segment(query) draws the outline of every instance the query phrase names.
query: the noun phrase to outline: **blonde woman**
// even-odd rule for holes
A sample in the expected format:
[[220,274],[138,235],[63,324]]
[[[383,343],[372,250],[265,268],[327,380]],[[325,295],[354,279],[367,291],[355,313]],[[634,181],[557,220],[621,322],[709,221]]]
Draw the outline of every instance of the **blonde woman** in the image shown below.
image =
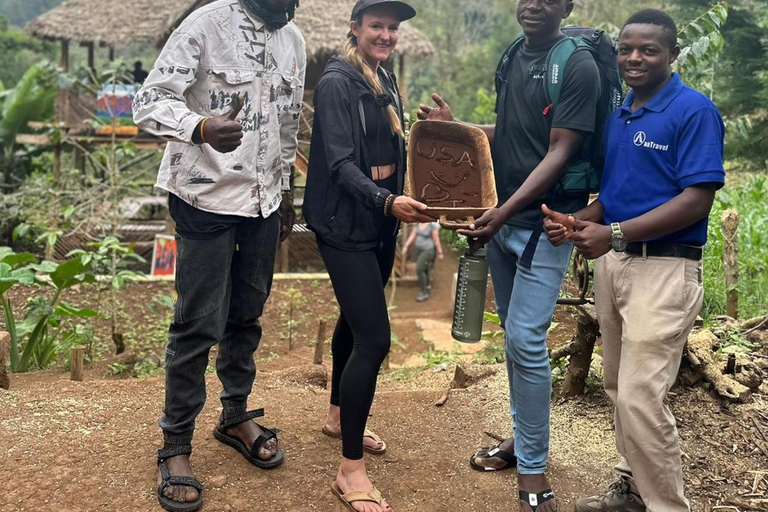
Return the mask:
[[380,454],[387,448],[379,437],[365,428],[374,395],[379,368],[390,348],[390,330],[384,288],[393,266],[399,222],[428,222],[434,220],[424,214],[425,205],[402,195],[405,165],[402,104],[395,77],[379,65],[391,56],[397,44],[399,23],[416,15],[415,10],[404,2],[388,0],[360,0],[354,6],[349,37],[343,53],[330,61],[315,91],[315,113],[304,214],[309,225],[316,234],[318,246],[329,273],[340,308],[340,314],[332,340],[333,362],[331,401],[323,432],[328,435],[341,438],[343,455],[332,489],[349,510],[361,512],[388,512],[392,510],[368,478],[362,451]]

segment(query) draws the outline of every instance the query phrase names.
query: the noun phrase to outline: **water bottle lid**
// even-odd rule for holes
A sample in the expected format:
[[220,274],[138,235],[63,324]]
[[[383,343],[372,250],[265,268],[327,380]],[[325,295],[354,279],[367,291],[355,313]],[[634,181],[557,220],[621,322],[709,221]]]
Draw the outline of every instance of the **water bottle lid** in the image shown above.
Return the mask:
[[484,248],[479,249],[473,251],[470,247],[465,254],[465,256],[477,259],[482,259],[486,258],[486,249]]

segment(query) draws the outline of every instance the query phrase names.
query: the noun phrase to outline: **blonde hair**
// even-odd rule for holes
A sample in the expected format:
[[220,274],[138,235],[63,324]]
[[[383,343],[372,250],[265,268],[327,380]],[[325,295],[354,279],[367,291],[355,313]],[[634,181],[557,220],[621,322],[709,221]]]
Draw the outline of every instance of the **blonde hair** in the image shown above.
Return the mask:
[[[359,50],[356,36],[350,31],[343,53],[344,57],[363,75],[365,81],[377,96],[384,94],[384,88],[378,75],[364,59]],[[386,113],[389,119],[392,133],[404,139],[404,134],[401,119],[393,104],[386,107]],[[359,27],[361,24],[362,16],[354,21]]]

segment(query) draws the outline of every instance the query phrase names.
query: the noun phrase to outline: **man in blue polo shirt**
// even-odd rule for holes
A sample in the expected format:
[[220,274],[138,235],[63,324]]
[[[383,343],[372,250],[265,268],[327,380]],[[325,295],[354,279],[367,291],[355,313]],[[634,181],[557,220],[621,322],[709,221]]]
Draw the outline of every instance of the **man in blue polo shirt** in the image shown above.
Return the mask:
[[623,78],[632,89],[624,105],[611,116],[605,131],[606,162],[599,200],[570,216],[544,208],[547,237],[556,246],[570,238],[581,253],[595,262],[595,302],[603,340],[604,380],[605,390],[615,404],[615,433],[617,449],[623,458],[615,468],[619,478],[604,495],[582,499],[576,506],[576,512],[690,512],[689,501],[684,497],[681,455],[675,419],[663,400],[676,379],[686,339],[700,310],[703,298],[701,267],[702,247],[706,242],[708,216],[717,189],[724,185],[723,154],[724,124],[715,106],[707,97],[684,85],[671,66],[680,53],[675,22],[659,10],[643,10],[629,18],[619,37],[619,67]]

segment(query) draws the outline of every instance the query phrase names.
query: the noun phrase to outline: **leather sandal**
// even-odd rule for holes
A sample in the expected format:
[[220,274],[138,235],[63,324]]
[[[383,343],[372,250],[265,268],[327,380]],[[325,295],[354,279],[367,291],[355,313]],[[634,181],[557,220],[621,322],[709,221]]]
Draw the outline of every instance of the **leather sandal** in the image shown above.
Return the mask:
[[[486,448],[482,449],[474,453],[470,458],[469,463],[472,469],[483,472],[488,472],[501,471],[515,468],[517,465],[517,460],[514,454],[510,452],[500,449],[500,443],[488,449],[488,450],[483,456],[478,453]],[[479,464],[474,460],[478,457],[485,458],[499,458],[507,464],[500,468],[487,467]]]
[[357,512],[352,505],[354,502],[371,502],[376,504],[383,508],[383,498],[379,490],[374,487],[369,492],[355,491],[351,491],[347,493],[342,493],[338,483],[334,481],[332,485],[332,491],[342,503],[346,509],[353,512]]
[[[198,510],[202,504],[202,496],[203,486],[196,478],[185,476],[171,476],[167,467],[166,460],[180,455],[186,455],[191,454],[192,450],[191,445],[181,445],[166,449],[158,450],[157,466],[158,465],[162,480],[157,489],[157,494],[160,505],[166,510],[173,512],[193,512]],[[171,486],[179,486],[192,487],[198,491],[198,499],[192,502],[178,502],[164,495],[164,491]]]
[[227,419],[222,415],[220,419],[220,425],[213,430],[214,437],[221,442],[234,448],[240,452],[248,462],[262,469],[272,469],[282,464],[284,460],[284,452],[280,447],[273,458],[267,460],[263,460],[258,457],[258,452],[265,442],[271,439],[277,439],[278,430],[271,430],[257,423],[256,425],[262,430],[262,434],[257,438],[250,449],[237,437],[228,435],[226,431],[230,428],[254,419],[260,417],[264,417],[264,408],[237,415]]

